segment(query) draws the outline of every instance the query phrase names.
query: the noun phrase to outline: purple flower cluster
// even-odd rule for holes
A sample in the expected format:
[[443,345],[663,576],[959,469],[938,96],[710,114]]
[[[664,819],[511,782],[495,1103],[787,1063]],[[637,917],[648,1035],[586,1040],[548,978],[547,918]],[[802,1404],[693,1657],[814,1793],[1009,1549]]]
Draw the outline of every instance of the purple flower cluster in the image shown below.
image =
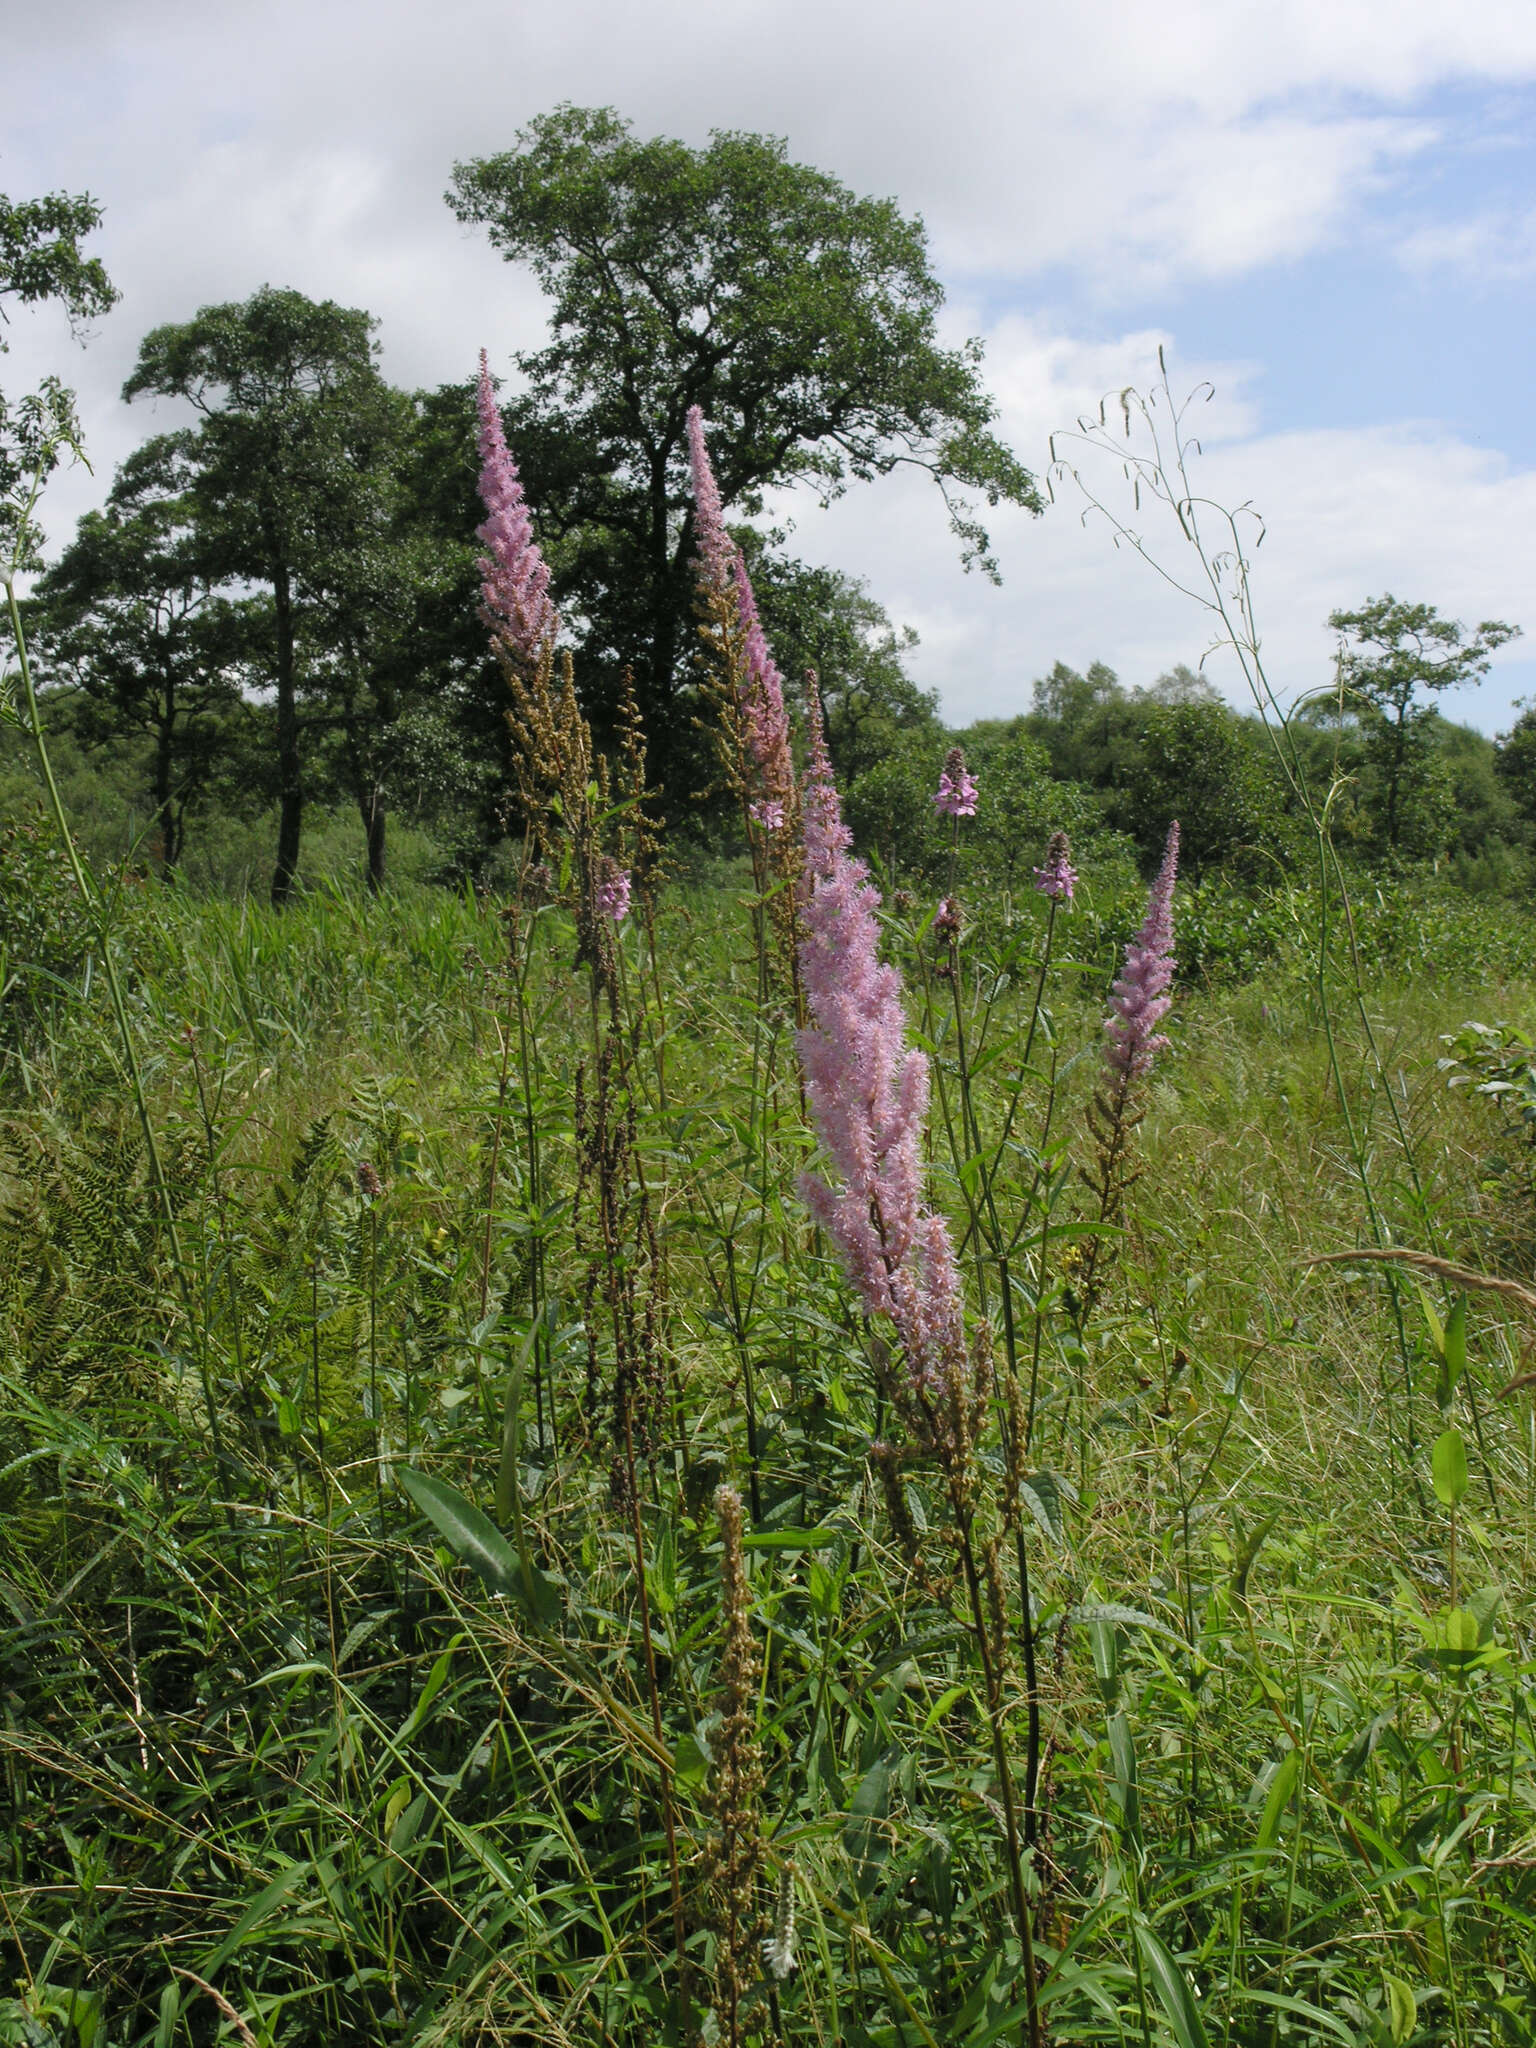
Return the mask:
[[878,896],[863,862],[853,857],[820,727],[813,710],[813,749],[804,792],[805,900],[801,969],[812,1023],[798,1037],[812,1117],[839,1184],[808,1174],[799,1182],[804,1200],[837,1248],[867,1310],[894,1322],[914,1386],[937,1389],[966,1367],[960,1279],[947,1225],[924,1205],[920,1136],[929,1098],[929,1066],[922,1052],[907,1046],[900,974],[879,958]]
[[1175,820],[1169,830],[1163,860],[1151,892],[1143,925],[1126,947],[1124,968],[1113,986],[1107,1030],[1106,1063],[1123,1086],[1146,1074],[1156,1056],[1170,1042],[1156,1030],[1172,1004],[1171,988],[1174,968],[1172,911],[1179,847],[1179,824]]
[[1072,903],[1078,876],[1072,864],[1068,836],[1063,830],[1053,833],[1047,845],[1045,866],[1034,869],[1036,889],[1050,900]]
[[967,770],[963,750],[957,746],[950,749],[938,786],[932,800],[939,814],[956,818],[976,815],[978,792],[977,785]]
[[741,634],[744,669],[739,701],[756,794],[749,807],[752,818],[770,832],[783,829],[793,782],[790,730],[781,674],[769,653],[747,569],[740,551],[725,530],[721,497],[708,456],[701,409],[690,408],[687,425],[698,534],[699,577],[707,593],[722,600],[734,588],[736,616]]
[[629,913],[631,894],[631,875],[614,861],[605,857],[602,876],[596,888],[597,910],[617,924]]
[[549,571],[535,540],[518,472],[508,450],[485,351],[481,352],[477,400],[481,469],[479,491],[489,516],[476,532],[491,553],[480,561],[485,618],[499,641],[528,667],[535,665],[560,624],[548,593]]

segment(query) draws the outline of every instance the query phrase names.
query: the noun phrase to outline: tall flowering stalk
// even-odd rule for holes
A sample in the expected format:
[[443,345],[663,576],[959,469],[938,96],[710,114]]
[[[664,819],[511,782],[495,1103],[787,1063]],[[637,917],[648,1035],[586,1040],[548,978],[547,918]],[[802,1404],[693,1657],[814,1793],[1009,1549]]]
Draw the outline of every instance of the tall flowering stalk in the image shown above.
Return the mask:
[[[577,700],[571,656],[556,657],[557,614],[548,593],[549,571],[536,542],[482,352],[478,390],[480,489],[488,517],[477,531],[489,551],[482,561],[482,612],[508,683],[517,790],[532,837],[553,853],[562,840],[569,849],[579,962],[591,968],[592,1057],[577,1064],[573,1106],[577,1157],[571,1221],[576,1253],[584,1268],[583,1303],[588,1346],[590,1416],[600,1407],[600,1329],[606,1319],[612,1349],[610,1482],[615,1501],[628,1509],[647,1690],[657,1751],[667,1754],[650,1609],[639,1468],[655,1455],[666,1416],[665,1281],[648,1188],[637,1157],[637,1092],[630,1066],[631,1036],[621,1013],[617,931],[630,909],[633,867],[647,902],[659,827],[645,815],[645,742],[629,679],[624,683],[617,776],[596,748]],[[667,1854],[679,2015],[686,2005],[688,1964],[672,1773],[661,1766],[660,1803]],[[615,786],[626,819],[607,848]]]
[[548,594],[549,570],[536,541],[517,468],[507,446],[485,351],[481,351],[477,396],[481,466],[479,489],[488,516],[476,533],[490,551],[479,563],[482,579],[483,616],[499,648],[531,673],[558,632],[559,617]]
[[769,651],[745,561],[725,528],[721,496],[708,454],[701,410],[695,405],[687,417],[697,536],[696,577],[699,619],[710,690],[717,708],[716,740],[726,782],[741,802],[759,890],[774,889],[770,909],[790,983],[794,981],[794,888],[798,875],[798,796],[783,678]]
[[644,742],[628,680],[621,717],[623,749],[619,780],[624,815],[614,852],[605,850],[603,821],[614,807],[608,762],[595,749],[588,724],[579,707],[569,655],[557,660],[555,640],[561,621],[548,592],[549,570],[537,543],[518,472],[507,446],[483,350],[477,394],[481,464],[480,491],[488,517],[476,531],[490,552],[481,559],[482,615],[503,668],[512,701],[508,714],[518,795],[532,835],[550,853],[563,838],[571,849],[579,958],[590,965],[613,1005],[617,970],[614,930],[629,909],[632,867],[639,861],[643,887],[654,861],[657,822],[644,814]]
[[801,1195],[836,1246],[869,1314],[894,1323],[906,1369],[905,1395],[933,1436],[937,1402],[961,1399],[969,1377],[958,1270],[946,1223],[924,1203],[921,1137],[929,1100],[929,1067],[924,1053],[907,1045],[901,976],[879,957],[878,896],[864,862],[854,857],[817,718],[804,797],[805,883],[801,971],[811,1022],[798,1036],[808,1102],[838,1184],[809,1173],[801,1178]]
[[752,1605],[744,1552],[745,1514],[739,1492],[723,1484],[714,1495],[721,1536],[722,1611],[724,1640],[719,1670],[718,1723],[712,1743],[714,1769],[705,1796],[714,1826],[705,1848],[703,1877],[715,1936],[714,2009],[725,2048],[736,2048],[752,2028],[749,2007],[766,1926],[758,1897],[765,1861],[761,1816],[762,1770],[756,1725],[763,1662],[751,1628]]
[[[1084,1177],[1098,1199],[1098,1223],[1107,1225],[1119,1221],[1126,1194],[1140,1175],[1127,1167],[1130,1142],[1146,1111],[1141,1085],[1170,1041],[1157,1029],[1172,1005],[1173,957],[1173,903],[1179,852],[1179,823],[1174,821],[1168,833],[1163,859],[1151,891],[1143,923],[1126,948],[1122,970],[1113,985],[1105,1028],[1105,1076],[1088,1109],[1088,1124],[1095,1143],[1095,1156]],[[1103,1236],[1088,1239],[1075,1286],[1079,1321],[1085,1320],[1097,1297]]]
[[[811,757],[805,785],[801,973],[811,1021],[798,1037],[808,1101],[832,1174],[802,1176],[801,1195],[835,1246],[869,1316],[894,1330],[896,1356],[881,1358],[880,1381],[917,1451],[936,1460],[948,1498],[951,1538],[963,1575],[969,1627],[984,1679],[1015,1917],[1023,1954],[1029,2037],[1034,2048],[1042,2042],[1030,1912],[1024,1882],[1019,1816],[1005,1732],[1005,1602],[998,1560],[1003,1537],[1017,1527],[1017,1485],[1009,1482],[993,1502],[976,1451],[992,1391],[991,1340],[984,1327],[968,1348],[960,1273],[946,1222],[925,1201],[920,1140],[929,1097],[928,1060],[908,1043],[900,974],[879,956],[878,893],[854,853],[813,704]],[[899,1538],[908,1539],[897,1449],[881,1444],[875,1454]],[[979,1519],[991,1509],[989,1535]]]

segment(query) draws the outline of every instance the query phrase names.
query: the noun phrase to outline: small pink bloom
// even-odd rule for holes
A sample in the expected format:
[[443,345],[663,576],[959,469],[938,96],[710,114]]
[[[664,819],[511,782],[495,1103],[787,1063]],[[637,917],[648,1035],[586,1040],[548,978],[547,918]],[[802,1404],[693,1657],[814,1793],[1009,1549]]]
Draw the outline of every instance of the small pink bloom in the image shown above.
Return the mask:
[[784,804],[777,800],[763,800],[750,804],[749,813],[753,820],[768,831],[775,832],[783,829],[785,818]]
[[596,900],[598,911],[618,924],[630,911],[631,875],[609,860],[605,864],[606,870],[596,890]]
[[1071,904],[1078,876],[1071,862],[1068,836],[1063,830],[1052,834],[1047,846],[1045,867],[1035,868],[1036,888],[1049,899]]
[[932,800],[938,812],[951,817],[973,816],[976,812],[978,792],[977,785],[966,769],[963,751],[958,746],[951,749]]

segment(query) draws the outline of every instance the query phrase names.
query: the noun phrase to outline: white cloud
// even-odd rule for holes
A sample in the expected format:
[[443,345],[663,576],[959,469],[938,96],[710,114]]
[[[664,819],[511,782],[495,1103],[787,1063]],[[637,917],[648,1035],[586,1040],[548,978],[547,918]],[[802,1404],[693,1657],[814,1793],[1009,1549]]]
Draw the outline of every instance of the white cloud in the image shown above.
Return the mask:
[[1518,281],[1536,276],[1536,210],[1485,212],[1468,219],[1425,225],[1404,238],[1399,248],[1399,260],[1408,271],[1423,274],[1446,270],[1473,284]]
[[[1191,417],[1206,451],[1194,461],[1194,487],[1223,505],[1253,504],[1267,524],[1251,580],[1270,682],[1283,697],[1327,682],[1331,645],[1326,616],[1388,589],[1467,620],[1508,617],[1536,632],[1536,587],[1528,538],[1536,526],[1536,475],[1431,426],[1273,433],[1259,425],[1251,365],[1185,365],[1169,350],[1175,396],[1210,378],[1216,397]],[[1005,582],[999,591],[961,573],[935,493],[910,477],[867,488],[821,514],[800,503],[792,546],[808,559],[830,561],[864,577],[899,622],[914,624],[924,639],[913,666],[921,681],[940,688],[947,715],[958,722],[1028,709],[1031,682],[1060,658],[1078,667],[1103,658],[1130,684],[1145,684],[1178,661],[1198,662],[1217,631],[1212,617],[1121,546],[1103,520],[1089,514],[1068,482],[1043,518],[1005,512],[993,521]],[[1145,390],[1156,376],[1156,333],[1085,345],[1017,319],[989,335],[989,358],[1010,438],[1043,475],[1049,435],[1127,384]],[[1200,572],[1170,512],[1144,503],[1139,513],[1115,461],[1081,462],[1098,495],[1138,532],[1170,574],[1196,583]],[[1447,713],[1490,730],[1506,722],[1512,694],[1536,684],[1536,668],[1516,642],[1482,687],[1447,700]],[[1234,701],[1247,703],[1241,676],[1229,654],[1214,655],[1206,670]]]

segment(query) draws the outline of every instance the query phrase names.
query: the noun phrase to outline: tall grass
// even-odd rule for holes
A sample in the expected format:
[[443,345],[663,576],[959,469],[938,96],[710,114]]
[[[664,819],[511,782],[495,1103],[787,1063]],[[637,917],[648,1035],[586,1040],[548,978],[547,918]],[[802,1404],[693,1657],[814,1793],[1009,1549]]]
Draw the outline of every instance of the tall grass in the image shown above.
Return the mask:
[[[708,2029],[722,1933],[709,1888],[723,1620],[714,1488],[739,1473],[759,1685],[762,1939],[788,1887],[798,1966],[738,1995],[743,2038],[986,2041],[1020,2036],[1020,1957],[1001,1866],[985,1701],[954,1614],[941,1499],[920,1460],[889,1469],[868,1334],[806,1227],[788,1177],[806,1145],[795,1096],[765,1091],[756,950],[730,892],[665,900],[657,949],[667,1100],[635,1068],[635,1144],[666,1265],[668,1420],[636,1487],[661,1729],[648,1702],[631,1510],[611,1504],[606,1428],[592,1408],[577,1238],[575,1086],[588,1024],[565,913],[540,911],[509,997],[501,920],[468,899],[315,897],[283,921],[254,906],[158,904],[135,926],[125,997],[177,1205],[181,1290],[129,1103],[81,1092],[112,1040],[98,989],[57,1012],[5,1122],[6,1905],[15,2037],[205,2040],[234,2027],[205,1983],[259,2040],[653,2040]],[[1081,1211],[1069,1181],[1106,972],[1065,913],[1028,1071],[1019,1076],[1047,911],[1021,932],[979,907],[961,941],[975,1137],[934,1158],[950,1214],[1053,1215],[1043,1278],[1032,1226],[1013,1283],[1024,1369],[1040,1336],[1026,1506],[1034,1681],[1006,1705],[1020,1770],[1038,1695],[1037,1832],[1028,1867],[1046,2029],[1055,2040],[1519,2040],[1536,1951],[1530,1931],[1530,1413],[1491,1396],[1516,1369],[1522,1333],[1488,1300],[1470,1307],[1466,1374],[1483,1392],[1488,1481],[1458,1503],[1458,1588],[1425,1448],[1437,1421],[1435,1337],[1410,1291],[1422,1510],[1409,1484],[1394,1320],[1379,1276],[1305,1265],[1358,1233],[1356,1173],[1304,959],[1277,957],[1263,980],[1188,993],[1140,1135],[1145,1172],[1102,1306],[1081,1334],[1062,1300]],[[1376,1149],[1411,1131],[1442,1241],[1479,1261],[1504,1227],[1483,1166],[1499,1141],[1486,1103],[1447,1088],[1435,1060],[1466,999],[1420,979],[1383,993],[1371,1023],[1396,1099],[1356,1092],[1357,1132]],[[397,1482],[409,1459],[486,1519],[449,1542]],[[681,2018],[660,1805],[674,1796],[692,2009]],[[935,940],[895,921],[886,938],[921,988]],[[957,1101],[956,1040],[934,1008],[939,1069]],[[1402,1176],[1381,1191],[1407,1231],[1423,1212]],[[1376,1056],[1343,1030],[1339,1062],[1370,1077]],[[529,1025],[503,1081],[502,1043],[520,1008]],[[1004,1552],[1005,1598],[1020,1616],[1017,1558]],[[641,934],[627,931],[625,973],[639,986]],[[1528,1015],[1529,990],[1510,985],[1499,1012]]]
[[[795,972],[795,914],[763,804],[740,887],[654,889],[637,737],[611,799],[547,639],[515,676],[527,724],[556,734],[563,780],[528,796],[551,866],[525,863],[506,903],[408,889],[367,903],[325,887],[289,910],[102,889],[52,785],[59,858],[33,861],[71,948],[9,964],[0,1035],[0,1593],[5,1815],[0,2038],[22,2043],[853,2043],[1502,2043],[1529,2040],[1536,1950],[1530,1563],[1536,1474],[1522,1295],[1454,1284],[1530,1244],[1530,1183],[1496,1108],[1520,1075],[1518,1033],[1461,1033],[1453,1053],[1500,1093],[1450,1087],[1440,1051],[1473,1000],[1514,1026],[1530,1016],[1525,920],[1351,894],[1317,793],[1314,880],[1243,897],[1210,885],[1174,912],[1185,981],[1170,1048],[1105,1115],[1102,1008],[1141,903],[1091,875],[1078,903],[966,892],[959,816],[950,898],[882,916],[934,1087],[918,1157],[976,1310],[936,1377],[875,1278],[856,1291],[799,1192],[817,1158],[791,1032],[830,984]],[[709,618],[724,660],[769,687],[721,583]],[[1243,584],[1226,628],[1257,651]],[[632,865],[646,914],[618,918]]]

